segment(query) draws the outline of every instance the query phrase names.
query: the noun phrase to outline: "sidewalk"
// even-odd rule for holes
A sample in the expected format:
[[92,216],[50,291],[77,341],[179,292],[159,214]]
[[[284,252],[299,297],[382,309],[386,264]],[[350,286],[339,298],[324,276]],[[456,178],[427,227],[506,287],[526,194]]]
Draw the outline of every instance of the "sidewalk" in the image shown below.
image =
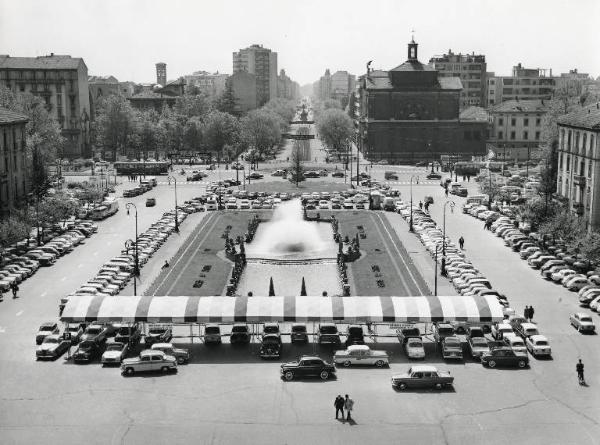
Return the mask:
[[[385,212],[385,215],[388,220],[407,251],[413,263],[418,269],[431,292],[432,296],[434,293],[434,276],[435,263],[432,257],[419,240],[416,234],[409,232],[409,227],[407,222],[402,218],[400,214],[391,212]],[[458,294],[448,279],[440,275],[440,268],[438,265],[438,295],[451,296],[459,295]]]

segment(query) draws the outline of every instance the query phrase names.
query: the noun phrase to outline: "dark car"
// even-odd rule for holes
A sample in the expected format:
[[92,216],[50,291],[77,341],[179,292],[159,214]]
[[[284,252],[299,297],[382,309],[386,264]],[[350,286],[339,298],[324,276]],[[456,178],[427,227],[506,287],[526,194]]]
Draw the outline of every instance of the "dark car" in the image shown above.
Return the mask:
[[291,328],[291,342],[294,343],[300,342],[303,343],[308,343],[308,338],[307,329],[305,324],[293,324]]
[[340,170],[335,170],[337,171],[332,172],[332,177],[343,177],[345,176],[344,172]]
[[336,370],[333,364],[325,362],[324,360],[316,356],[301,356],[298,360],[286,363],[281,365],[281,375],[285,380],[290,381],[295,378],[308,377],[319,377],[324,380],[327,380],[330,376],[334,374]]
[[341,342],[339,334],[336,325],[331,323],[320,324],[317,337],[319,344],[328,344],[339,345]]
[[148,207],[152,207],[156,205],[156,199],[154,198],[147,198],[146,201],[145,206]]
[[97,357],[101,357],[105,343],[105,341],[100,342],[92,340],[85,340],[80,342],[77,348],[73,354],[73,358],[75,363],[84,362],[89,362],[93,360]]
[[346,347],[352,345],[361,345],[365,344],[363,331],[362,326],[358,325],[350,325],[347,330]]
[[248,175],[248,177],[251,179],[261,179],[265,176],[257,172],[253,172]]
[[148,333],[145,337],[145,342],[147,347],[150,348],[151,345],[155,343],[169,343],[172,338],[172,328],[167,325],[151,325],[149,328]]
[[232,328],[230,338],[230,344],[248,344],[250,341],[250,336],[248,326],[244,324],[235,324]]
[[139,327],[137,323],[131,325],[125,325],[121,326],[117,329],[115,337],[115,341],[126,344],[134,344],[139,342],[141,338],[141,333]]
[[280,335],[276,334],[265,334],[262,338],[259,354],[261,358],[279,358],[281,355],[281,340]]
[[519,353],[508,347],[499,347],[492,349],[481,356],[481,361],[482,365],[492,368],[499,366],[518,366],[519,368],[523,368],[527,366],[529,362],[528,355],[525,353]]
[[434,172],[430,172],[426,177],[428,179],[441,179],[442,177],[442,175],[438,173]]

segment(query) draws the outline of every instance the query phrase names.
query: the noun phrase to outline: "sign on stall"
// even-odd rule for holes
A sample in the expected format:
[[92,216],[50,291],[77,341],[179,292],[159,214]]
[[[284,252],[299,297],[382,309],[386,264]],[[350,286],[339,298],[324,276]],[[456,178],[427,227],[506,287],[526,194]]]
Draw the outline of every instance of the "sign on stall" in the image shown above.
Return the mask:
[[414,327],[414,323],[391,323],[389,326],[390,329],[401,329],[410,328]]

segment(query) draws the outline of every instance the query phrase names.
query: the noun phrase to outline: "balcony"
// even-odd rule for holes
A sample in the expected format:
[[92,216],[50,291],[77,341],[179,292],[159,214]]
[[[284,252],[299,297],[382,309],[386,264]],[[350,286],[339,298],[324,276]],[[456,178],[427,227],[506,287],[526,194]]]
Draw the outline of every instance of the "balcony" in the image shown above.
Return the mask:
[[573,202],[573,210],[576,214],[581,216],[582,215],[584,214],[584,207],[583,203]]
[[586,184],[586,177],[582,175],[573,175],[573,184],[576,185],[580,186],[581,188],[585,188]]

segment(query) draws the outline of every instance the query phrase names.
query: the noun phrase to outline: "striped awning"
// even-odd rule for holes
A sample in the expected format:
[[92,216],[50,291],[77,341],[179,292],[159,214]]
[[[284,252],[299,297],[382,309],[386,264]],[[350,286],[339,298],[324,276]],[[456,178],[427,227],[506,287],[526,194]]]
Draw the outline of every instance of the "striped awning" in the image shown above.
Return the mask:
[[503,309],[494,296],[439,296],[393,297],[364,296],[350,297],[293,296],[287,297],[232,297],[162,296],[158,297],[138,296],[116,296],[106,297],[80,296],[69,299],[60,318],[64,322],[83,322],[88,321],[115,322],[187,323],[280,322],[336,321],[349,323],[374,322],[429,322],[452,321],[485,322],[499,321],[503,319]]

